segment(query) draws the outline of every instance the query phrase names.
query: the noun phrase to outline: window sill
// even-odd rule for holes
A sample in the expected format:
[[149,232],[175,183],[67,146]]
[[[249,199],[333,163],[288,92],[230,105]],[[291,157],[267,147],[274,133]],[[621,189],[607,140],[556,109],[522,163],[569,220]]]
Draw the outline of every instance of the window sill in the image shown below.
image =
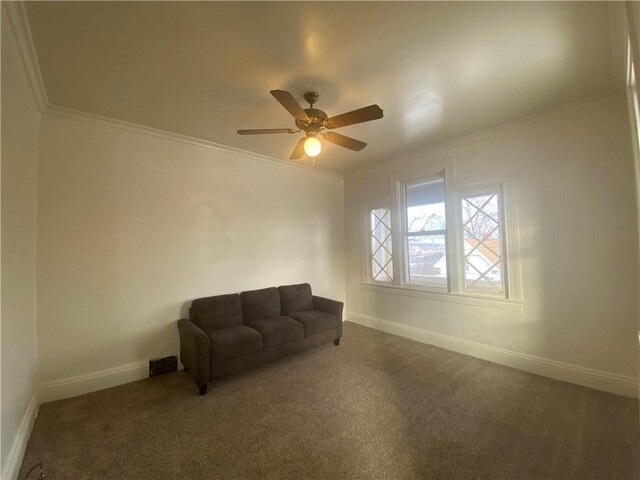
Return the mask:
[[521,312],[523,303],[521,300],[465,295],[454,293],[432,291],[395,285],[386,285],[362,283],[361,288],[365,290],[386,294],[400,295],[461,304],[471,305],[490,308],[494,308],[512,311]]

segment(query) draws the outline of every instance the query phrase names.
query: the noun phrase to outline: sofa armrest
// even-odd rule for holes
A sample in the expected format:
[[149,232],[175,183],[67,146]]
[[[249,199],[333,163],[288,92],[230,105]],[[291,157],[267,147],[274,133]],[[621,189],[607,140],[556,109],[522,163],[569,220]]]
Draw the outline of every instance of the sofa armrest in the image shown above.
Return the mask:
[[186,319],[182,319],[178,321],[180,341],[180,360],[189,374],[199,386],[208,385],[210,378],[210,365],[211,347],[210,340],[206,333],[193,322]]
[[313,301],[314,309],[326,312],[332,314],[337,317],[338,321],[337,328],[337,338],[340,338],[342,335],[342,318],[344,303],[342,302],[326,298],[314,295],[313,296]]

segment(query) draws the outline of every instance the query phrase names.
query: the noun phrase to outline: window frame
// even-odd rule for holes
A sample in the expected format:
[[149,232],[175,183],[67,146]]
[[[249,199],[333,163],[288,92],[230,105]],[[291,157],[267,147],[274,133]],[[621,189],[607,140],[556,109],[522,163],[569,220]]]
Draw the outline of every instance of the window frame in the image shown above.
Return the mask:
[[[447,294],[451,292],[453,287],[451,277],[452,258],[450,256],[451,246],[455,239],[452,234],[451,225],[454,225],[455,218],[451,209],[447,207],[453,198],[451,194],[452,190],[452,182],[455,176],[454,162],[449,158],[445,158],[412,168],[390,175],[389,179],[392,196],[391,212],[392,216],[392,234],[393,248],[397,253],[395,259],[404,259],[400,261],[394,261],[394,281],[393,286],[400,288],[406,288],[420,291]],[[447,289],[408,283],[408,250],[403,238],[404,225],[406,225],[405,191],[404,184],[419,183],[436,177],[443,176],[445,192],[445,217],[446,223],[445,246],[447,254]]]
[[[388,175],[391,203],[378,208],[389,208],[391,216],[392,260],[394,277],[392,282],[373,282],[369,271],[363,278],[362,289],[370,291],[470,305],[495,308],[521,312],[523,304],[519,253],[519,235],[517,215],[517,198],[513,192],[508,190],[503,182],[489,177],[473,178],[459,183],[456,178],[455,157],[446,157]],[[440,175],[444,176],[446,229],[445,240],[447,260],[447,289],[408,283],[408,250],[403,233],[408,226],[406,218],[405,185],[417,184]],[[462,200],[467,197],[491,192],[498,193],[501,226],[503,295],[468,291],[465,287],[464,262],[464,240],[462,232]],[[369,251],[367,246],[365,267],[370,270]],[[367,219],[364,232],[369,232]]]
[[[392,217],[392,207],[389,205],[382,205],[384,206],[364,207],[364,227],[366,234],[364,242],[364,253],[365,265],[363,271],[365,281],[372,285],[383,285],[387,286],[392,285],[395,280],[396,276],[395,268],[396,258],[395,246],[393,242]],[[391,269],[393,277],[390,281],[387,282],[374,279],[372,267],[373,253],[371,250],[371,244],[372,230],[373,226],[371,222],[371,215],[374,210],[380,210],[384,209],[389,211],[389,227],[391,231]]]
[[[400,216],[402,251],[402,263],[401,267],[402,279],[402,284],[415,288],[423,288],[427,290],[439,292],[451,292],[450,277],[450,261],[449,257],[450,247],[449,235],[450,229],[449,214],[447,204],[447,196],[446,171],[442,171],[413,179],[399,182],[399,198]],[[418,283],[411,283],[410,279],[409,256],[409,237],[414,236],[430,236],[432,235],[443,235],[445,239],[445,254],[447,258],[447,276],[446,285],[443,287],[422,285]],[[446,226],[444,230],[438,230],[414,232],[409,232],[406,198],[406,188],[412,186],[417,185],[441,178],[444,184],[445,224]]]
[[[500,299],[507,299],[511,298],[509,285],[510,273],[510,264],[509,251],[506,233],[509,229],[506,222],[504,196],[502,183],[494,182],[484,182],[483,184],[457,188],[455,198],[457,215],[455,229],[456,227],[456,241],[460,260],[457,265],[459,278],[460,294]],[[486,293],[469,291],[466,285],[465,264],[466,258],[464,243],[464,228],[463,221],[462,202],[467,198],[477,196],[491,195],[496,193],[499,211],[499,219],[501,254],[501,272],[503,293]]]

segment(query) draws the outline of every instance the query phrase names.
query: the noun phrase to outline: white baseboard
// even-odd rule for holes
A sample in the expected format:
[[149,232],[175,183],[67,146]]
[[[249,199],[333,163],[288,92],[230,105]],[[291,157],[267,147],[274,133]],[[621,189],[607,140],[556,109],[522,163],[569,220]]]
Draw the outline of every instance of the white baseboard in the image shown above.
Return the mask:
[[22,462],[39,409],[39,400],[37,391],[31,398],[27,406],[27,408],[18,428],[10,451],[2,468],[1,476],[2,480],[17,480]]
[[2,466],[1,480],[16,480],[18,475],[26,449],[41,403],[72,397],[146,378],[148,374],[148,362],[134,362],[117,367],[87,374],[83,374],[54,381],[42,383],[39,388],[39,392],[35,393],[31,398],[17,432],[12,446],[6,460]]
[[479,343],[425,330],[399,323],[356,313],[348,313],[347,317],[348,321],[414,340],[478,358],[555,379],[585,386],[600,390],[634,398],[638,397],[638,382],[635,378],[561,362]]
[[120,385],[148,377],[148,362],[133,362],[121,366],[53,381],[42,383],[40,386],[40,399],[42,403],[76,396]]

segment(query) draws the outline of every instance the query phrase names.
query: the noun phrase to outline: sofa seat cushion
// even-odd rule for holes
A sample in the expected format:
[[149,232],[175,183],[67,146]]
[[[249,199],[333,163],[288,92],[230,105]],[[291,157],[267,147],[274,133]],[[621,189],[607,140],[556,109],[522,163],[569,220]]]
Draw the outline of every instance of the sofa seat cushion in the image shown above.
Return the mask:
[[302,284],[288,285],[278,287],[283,315],[289,315],[289,313],[294,312],[313,310],[313,300],[311,286],[307,282]]
[[262,336],[255,330],[244,325],[238,325],[220,329],[206,329],[205,331],[209,337],[211,342],[212,355],[211,358],[213,363],[221,361],[262,350],[263,346]]
[[304,328],[302,324],[289,317],[283,316],[278,316],[250,323],[249,326],[259,332],[262,336],[264,348],[267,348],[299,339],[305,337]]
[[289,314],[292,318],[304,325],[305,336],[309,336],[328,330],[332,329],[337,327],[338,321],[335,315],[317,310],[309,310],[307,311],[297,312]]

